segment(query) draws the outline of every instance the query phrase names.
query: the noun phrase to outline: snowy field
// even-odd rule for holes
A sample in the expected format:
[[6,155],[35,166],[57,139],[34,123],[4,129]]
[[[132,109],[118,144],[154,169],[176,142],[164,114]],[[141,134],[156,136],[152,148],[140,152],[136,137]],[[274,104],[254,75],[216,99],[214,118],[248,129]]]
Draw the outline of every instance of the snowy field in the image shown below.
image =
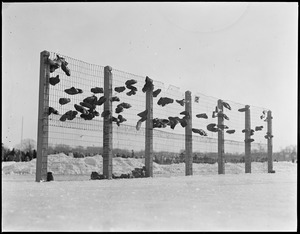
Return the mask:
[[[184,164],[162,165],[154,164],[154,178],[147,178],[108,180],[90,180],[90,171],[97,171],[102,173],[102,156],[76,159],[60,154],[49,157],[48,169],[54,173],[54,181],[39,183],[35,182],[35,160],[28,162],[2,162],[2,231],[9,231],[241,231],[282,231],[297,231],[297,164],[289,162],[273,162],[275,174],[267,174],[267,163],[252,163],[252,174],[244,174],[244,164],[226,164],[225,175],[217,175],[217,164],[193,164],[194,176],[184,176]],[[136,167],[140,167],[144,164],[141,159],[132,159],[114,158],[114,174],[128,173]]]

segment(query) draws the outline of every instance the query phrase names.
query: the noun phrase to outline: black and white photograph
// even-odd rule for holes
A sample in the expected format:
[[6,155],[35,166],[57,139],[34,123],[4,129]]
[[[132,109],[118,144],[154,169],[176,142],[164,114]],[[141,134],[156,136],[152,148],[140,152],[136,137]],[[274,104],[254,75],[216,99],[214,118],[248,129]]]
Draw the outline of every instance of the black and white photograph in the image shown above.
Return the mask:
[[298,2],[56,2],[2,2],[2,135],[1,232],[255,232],[296,232],[298,228],[297,197],[298,83]]

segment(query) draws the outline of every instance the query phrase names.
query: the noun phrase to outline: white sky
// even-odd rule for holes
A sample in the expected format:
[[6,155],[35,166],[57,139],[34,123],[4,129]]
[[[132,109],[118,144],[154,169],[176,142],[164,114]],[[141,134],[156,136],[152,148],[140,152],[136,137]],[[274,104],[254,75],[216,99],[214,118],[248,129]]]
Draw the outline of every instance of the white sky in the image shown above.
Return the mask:
[[60,53],[90,63],[104,66],[109,65],[116,69],[144,76],[148,75],[152,79],[177,86],[184,90],[201,93],[227,100],[271,109],[273,114],[274,151],[291,144],[297,144],[297,120],[298,4],[294,3],[199,3],[195,2],[185,3],[132,3],[2,3],[2,138],[2,142],[7,146],[12,147],[20,142],[22,115],[24,119],[23,139],[28,138],[36,139],[37,129],[39,66],[40,52],[46,50]]

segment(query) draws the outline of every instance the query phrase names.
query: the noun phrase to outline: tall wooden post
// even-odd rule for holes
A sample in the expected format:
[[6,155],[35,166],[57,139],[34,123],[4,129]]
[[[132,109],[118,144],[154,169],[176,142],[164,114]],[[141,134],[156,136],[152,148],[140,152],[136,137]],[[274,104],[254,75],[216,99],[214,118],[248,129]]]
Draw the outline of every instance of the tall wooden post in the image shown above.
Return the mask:
[[151,89],[146,91],[146,110],[148,110],[147,118],[146,120],[145,139],[145,161],[146,173],[146,177],[153,177],[153,89]]
[[47,50],[40,53],[40,70],[39,93],[39,98],[38,121],[37,144],[37,149],[36,172],[36,182],[45,181],[47,180],[47,166],[48,134],[48,119],[49,97],[49,89],[50,67],[48,60],[50,54]]
[[104,95],[106,99],[104,103],[104,111],[108,112],[109,110],[110,114],[103,117],[103,171],[103,175],[108,179],[112,179],[112,172],[113,168],[112,159],[112,136],[113,138],[112,123],[111,119],[112,113],[112,100],[111,102],[112,94],[112,80],[113,78],[112,73],[112,69],[109,65],[104,68]]
[[273,169],[273,143],[272,136],[273,138],[272,127],[272,113],[273,112],[269,111],[267,113],[267,135],[269,135],[268,139],[267,139],[268,157],[268,173],[272,173],[274,172]]
[[[218,131],[218,174],[225,174],[225,165],[224,148],[224,130],[223,128]],[[222,102],[224,102],[220,99],[219,98],[217,105],[219,111],[217,112],[223,113],[223,106]],[[224,119],[222,115],[218,116],[218,125],[224,125]]]
[[188,175],[192,175],[193,173],[192,169],[193,159],[192,152],[193,154],[192,147],[192,102],[191,93],[190,91],[186,91],[185,94],[185,111],[189,113],[189,117],[187,120],[187,125],[185,128],[185,172],[186,176]]
[[248,105],[246,105],[245,108],[246,109],[245,114],[245,173],[251,173],[251,141],[250,143],[251,135],[251,129],[250,112],[250,106]]

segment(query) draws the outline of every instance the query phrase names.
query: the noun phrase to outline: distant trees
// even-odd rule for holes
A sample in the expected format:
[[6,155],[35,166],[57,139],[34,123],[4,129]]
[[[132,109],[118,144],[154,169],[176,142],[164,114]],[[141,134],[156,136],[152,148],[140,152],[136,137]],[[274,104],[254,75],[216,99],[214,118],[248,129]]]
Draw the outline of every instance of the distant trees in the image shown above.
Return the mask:
[[22,142],[21,143],[16,145],[14,148],[24,152],[31,152],[35,149],[37,149],[37,144],[35,140],[27,138],[27,139],[22,140]]
[[289,145],[282,149],[278,152],[274,153],[273,158],[279,161],[293,161],[297,160],[297,146],[295,145]]

